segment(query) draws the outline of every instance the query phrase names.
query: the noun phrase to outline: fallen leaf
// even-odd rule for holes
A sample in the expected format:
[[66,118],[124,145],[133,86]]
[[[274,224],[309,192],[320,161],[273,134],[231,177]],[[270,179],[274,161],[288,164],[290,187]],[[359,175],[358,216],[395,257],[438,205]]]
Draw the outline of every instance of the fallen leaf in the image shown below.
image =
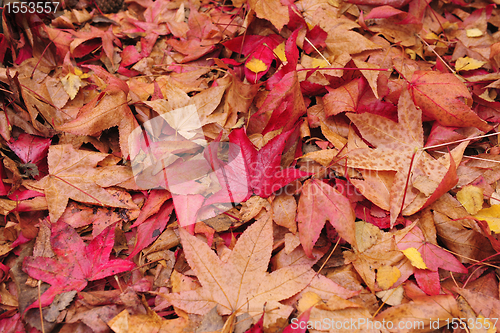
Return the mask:
[[107,154],[81,150],[76,150],[70,145],[54,145],[49,148],[48,158],[49,170],[49,174],[38,182],[33,184],[34,188],[39,188],[44,191],[48,204],[50,217],[53,224],[57,221],[64,211],[70,198],[77,201],[93,204],[134,209],[131,203],[119,201],[115,196],[108,192],[96,183],[95,178],[99,175],[100,170],[96,165],[105,158]]
[[268,68],[267,67],[265,63],[261,60],[256,58],[252,58],[252,59],[248,61],[245,65],[246,68],[257,74],[257,73],[267,71]]
[[500,233],[500,205],[494,205],[490,207],[482,209],[475,214],[474,217],[480,220],[483,220],[487,222],[489,227],[492,231],[496,233]]
[[266,273],[272,249],[272,221],[269,215],[264,215],[247,229],[240,237],[226,262],[222,262],[216,254],[203,242],[180,228],[181,242],[189,264],[196,274],[203,288],[192,291],[175,294],[170,294],[165,296],[172,304],[190,313],[205,314],[216,305],[220,315],[235,315],[247,312],[254,318],[254,322],[258,320],[258,314],[262,312],[263,305],[267,303],[265,312],[264,327],[268,326],[279,318],[286,317],[291,313],[292,308],[279,303],[279,301],[288,298],[301,291],[312,280],[314,273],[308,265],[294,265],[280,269],[270,274]]
[[288,7],[283,5],[279,0],[249,0],[249,4],[250,8],[254,10],[259,18],[267,19],[280,31],[289,21]]
[[[401,277],[401,273],[397,267],[389,266],[381,266],[377,271],[377,284],[384,290],[386,290],[393,286],[396,281]],[[405,253],[404,250],[403,253]]]
[[420,228],[416,226],[408,226],[409,230],[405,230],[406,234],[402,233],[396,236],[397,247],[412,261],[412,265],[420,269],[414,274],[420,287],[427,286],[432,286],[432,289],[423,289],[428,294],[439,294],[439,277],[437,273],[439,267],[440,268],[459,273],[467,273],[467,269],[457,260],[455,256],[434,244],[427,242]]
[[[271,140],[263,147],[258,151],[248,138],[243,129],[237,129],[232,131],[229,136],[230,142],[239,146],[244,160],[248,182],[243,182],[237,178],[241,176],[241,171],[235,170],[230,175],[229,173],[224,177],[228,177],[228,181],[219,178],[222,184],[229,182],[225,188],[229,189],[232,193],[244,196],[248,195],[252,192],[257,195],[265,198],[269,196],[274,192],[296,179],[309,175],[308,173],[294,168],[281,169],[280,165],[281,155],[288,140],[294,131],[293,129],[277,136]],[[249,187],[241,186],[242,183]]]
[[473,215],[478,213],[482,209],[483,205],[483,189],[473,185],[469,185],[464,187],[459,191],[458,191],[456,195],[457,199],[463,206],[469,214]]
[[[411,165],[414,179],[417,174],[425,175],[425,183],[433,184],[433,193],[443,183],[444,188],[440,188],[440,192],[453,187],[453,174],[448,171],[453,168],[449,156],[443,156],[440,160],[436,160],[425,152],[419,149],[423,146],[423,131],[420,118],[420,113],[411,100],[409,92],[404,91],[401,95],[398,106],[399,123],[395,123],[387,118],[367,113],[361,114],[349,114],[348,116],[354,123],[365,139],[374,145],[377,149],[364,148],[354,149],[348,153],[347,166],[366,169],[370,172],[397,171],[390,185],[390,211],[391,227],[395,222],[400,211],[411,214],[431,203],[430,199],[438,199],[423,193],[419,196],[417,191],[412,181],[408,181]],[[376,191],[364,192],[364,182],[357,181],[353,183],[359,188],[365,196],[372,200],[379,201],[371,196],[379,195]],[[456,147],[454,153],[459,161],[461,158],[461,151],[466,145]],[[410,213],[404,210],[415,200]],[[452,181],[443,181],[448,173]],[[377,184],[381,181],[373,179]]]
[[[391,322],[393,326],[392,332],[420,332],[424,330],[429,330],[438,329],[446,325],[447,322],[451,323],[458,315],[458,309],[456,299],[451,295],[438,295],[434,296],[420,297],[410,302],[389,308],[376,316],[374,320]],[[406,327],[404,329],[398,327]]]
[[314,179],[306,181],[302,189],[302,193],[298,203],[297,217],[298,227],[300,240],[306,254],[311,257],[313,248],[327,220],[346,241],[356,247],[356,239],[355,235],[356,229],[354,222],[355,218],[354,212],[348,199],[331,186],[319,180]]
[[478,69],[479,68],[483,66],[486,62],[480,61],[473,58],[465,57],[456,60],[455,67],[457,71],[465,70],[465,71]]
[[74,290],[81,291],[86,287],[89,281],[97,280],[129,270],[136,266],[133,262],[120,259],[109,259],[114,242],[114,226],[109,227],[87,245],[83,241],[73,228],[62,222],[52,225],[51,245],[56,257],[52,258],[42,257],[25,257],[22,269],[32,277],[51,284],[50,288],[40,297],[39,301],[32,304],[26,310],[39,306],[45,307],[53,301],[55,296],[61,293]]
[[93,135],[114,126],[118,126],[120,137],[120,147],[124,157],[128,157],[129,153],[128,148],[128,138],[137,125],[137,123],[128,105],[127,100],[128,88],[126,84],[115,78],[111,79],[100,71],[93,67],[103,78],[108,80],[109,84],[108,88],[97,96],[91,101],[82,107],[76,119],[57,126],[57,129],[69,133],[80,135]]
[[462,127],[473,126],[485,132],[491,131],[491,126],[477,116],[467,104],[472,98],[467,88],[457,77],[452,74],[445,74],[437,72],[427,71],[415,71],[412,77],[410,85],[410,90],[414,103],[421,108],[423,113],[445,126],[455,126]]
[[403,250],[402,251],[406,257],[410,260],[412,265],[417,268],[422,269],[426,269],[428,268],[423,260],[421,255],[416,248],[412,247]]
[[61,82],[62,82],[64,89],[68,94],[72,100],[75,98],[79,90],[82,85],[82,82],[79,76],[72,73],[68,73],[65,77],[61,78]]

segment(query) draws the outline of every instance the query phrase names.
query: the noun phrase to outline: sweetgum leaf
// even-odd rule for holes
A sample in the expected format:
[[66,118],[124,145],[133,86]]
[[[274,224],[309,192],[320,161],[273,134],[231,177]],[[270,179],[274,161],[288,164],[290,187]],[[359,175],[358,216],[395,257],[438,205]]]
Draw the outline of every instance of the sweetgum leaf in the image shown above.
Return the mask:
[[23,270],[32,277],[51,284],[50,288],[42,295],[39,301],[32,304],[26,310],[37,307],[40,301],[42,307],[49,305],[57,294],[73,290],[81,291],[86,287],[89,281],[99,280],[108,276],[131,270],[136,265],[128,260],[116,259],[110,260],[110,256],[114,243],[114,226],[109,227],[87,245],[83,241],[72,227],[62,221],[52,225],[51,245],[56,256],[52,258],[42,257],[26,257],[23,263]]
[[267,270],[271,256],[273,240],[272,229],[272,220],[269,214],[262,216],[247,229],[239,238],[227,261],[222,261],[208,246],[205,242],[190,234],[181,227],[180,232],[181,242],[188,262],[202,285],[199,289],[170,294],[165,296],[173,305],[191,313],[206,314],[216,305],[220,315],[236,315],[247,312],[257,321],[266,303],[266,316],[272,322],[291,313],[292,308],[278,302],[292,296],[299,292],[311,282],[315,274],[308,264],[287,266],[268,274]]
[[306,181],[302,189],[302,194],[299,200],[297,216],[298,225],[300,240],[306,254],[312,258],[312,250],[327,220],[335,228],[341,237],[354,246],[356,246],[355,227],[355,215],[348,199],[331,186],[319,180],[314,179]]
[[489,131],[493,128],[475,114],[467,103],[473,99],[466,86],[453,74],[447,74],[431,71],[415,71],[411,79],[410,89],[413,100],[417,106],[421,108],[424,114],[436,120],[444,126],[455,126],[462,127],[473,126],[485,132]]

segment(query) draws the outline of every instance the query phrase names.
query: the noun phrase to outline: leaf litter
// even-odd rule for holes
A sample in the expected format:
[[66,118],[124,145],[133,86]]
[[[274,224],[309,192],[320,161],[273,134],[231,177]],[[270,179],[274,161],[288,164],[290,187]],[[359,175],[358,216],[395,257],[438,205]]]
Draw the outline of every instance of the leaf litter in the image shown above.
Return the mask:
[[119,11],[103,14],[92,1],[65,2],[43,13],[15,13],[4,10],[4,23],[0,41],[0,124],[1,156],[0,207],[3,218],[0,246],[0,329],[5,332],[255,332],[338,332],[325,323],[362,322],[369,326],[347,327],[344,332],[399,332],[399,324],[413,327],[404,332],[448,331],[447,324],[493,332],[500,328],[498,317],[499,288],[497,254],[500,250],[500,151],[498,142],[500,62],[498,2],[357,0],[353,1],[195,1],[143,0],[126,2]]

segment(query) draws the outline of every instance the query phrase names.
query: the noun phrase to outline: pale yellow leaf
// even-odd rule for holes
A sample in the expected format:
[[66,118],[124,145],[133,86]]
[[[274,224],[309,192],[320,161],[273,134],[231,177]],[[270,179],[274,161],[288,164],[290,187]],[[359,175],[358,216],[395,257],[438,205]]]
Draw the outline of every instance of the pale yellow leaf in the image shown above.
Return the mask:
[[466,56],[466,57],[461,58],[457,59],[455,65],[455,69],[458,71],[464,70],[465,71],[474,70],[479,68],[483,66],[485,63],[484,61],[480,61]]
[[397,288],[393,289],[385,290],[377,292],[376,295],[378,297],[386,304],[395,306],[401,304],[403,299],[404,294],[404,290],[402,286],[398,286]]
[[477,214],[474,215],[475,218],[486,221],[488,223],[489,227],[492,231],[496,233],[500,233],[500,205],[492,205],[491,207],[480,210]]
[[482,209],[483,205],[484,198],[483,193],[483,189],[479,187],[471,185],[463,187],[459,192],[458,190],[456,197],[457,199],[467,211],[468,213],[472,215],[476,214]]
[[466,33],[467,37],[473,38],[475,37],[479,37],[483,36],[483,34],[481,30],[477,28],[473,28],[471,29],[466,29]]
[[176,130],[182,136],[187,139],[191,139],[197,135],[202,133],[201,127],[202,127],[196,106],[192,104],[181,108],[175,109],[162,115],[162,116],[172,128]]
[[413,266],[420,269],[427,269],[427,267],[421,255],[416,248],[412,247],[409,248],[402,251],[404,255],[408,258]]
[[273,51],[276,56],[283,62],[286,63],[287,61],[286,55],[285,52],[285,42],[283,42],[277,46]]
[[61,78],[61,81],[63,85],[64,89],[68,94],[72,100],[75,98],[82,84],[80,77],[74,74],[70,73],[68,73],[65,77]]
[[377,243],[382,236],[379,228],[370,223],[365,222],[361,221],[359,222],[355,222],[356,230],[356,237],[357,249],[359,252],[363,252],[368,249],[373,245]]
[[377,277],[376,277],[378,285],[384,290],[388,289],[393,286],[396,281],[400,278],[401,274],[401,273],[397,267],[391,266],[381,266],[377,271]]
[[323,59],[315,58],[313,58],[312,63],[312,68],[324,68],[329,67],[329,66],[328,62]]

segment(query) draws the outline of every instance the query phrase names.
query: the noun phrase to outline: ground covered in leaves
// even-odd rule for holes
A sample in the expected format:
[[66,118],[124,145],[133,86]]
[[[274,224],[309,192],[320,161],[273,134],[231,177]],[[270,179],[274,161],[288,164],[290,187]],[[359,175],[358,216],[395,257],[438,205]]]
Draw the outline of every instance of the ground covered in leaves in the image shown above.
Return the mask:
[[230,1],[126,0],[119,12],[103,13],[90,1],[51,3],[32,14],[14,13],[13,6],[3,10],[3,33],[0,37],[0,195],[0,212],[4,218],[0,228],[0,332],[254,332],[497,332],[500,315],[498,255],[500,248],[500,147],[497,126],[500,121],[500,13],[498,0],[298,0],[236,0]]

